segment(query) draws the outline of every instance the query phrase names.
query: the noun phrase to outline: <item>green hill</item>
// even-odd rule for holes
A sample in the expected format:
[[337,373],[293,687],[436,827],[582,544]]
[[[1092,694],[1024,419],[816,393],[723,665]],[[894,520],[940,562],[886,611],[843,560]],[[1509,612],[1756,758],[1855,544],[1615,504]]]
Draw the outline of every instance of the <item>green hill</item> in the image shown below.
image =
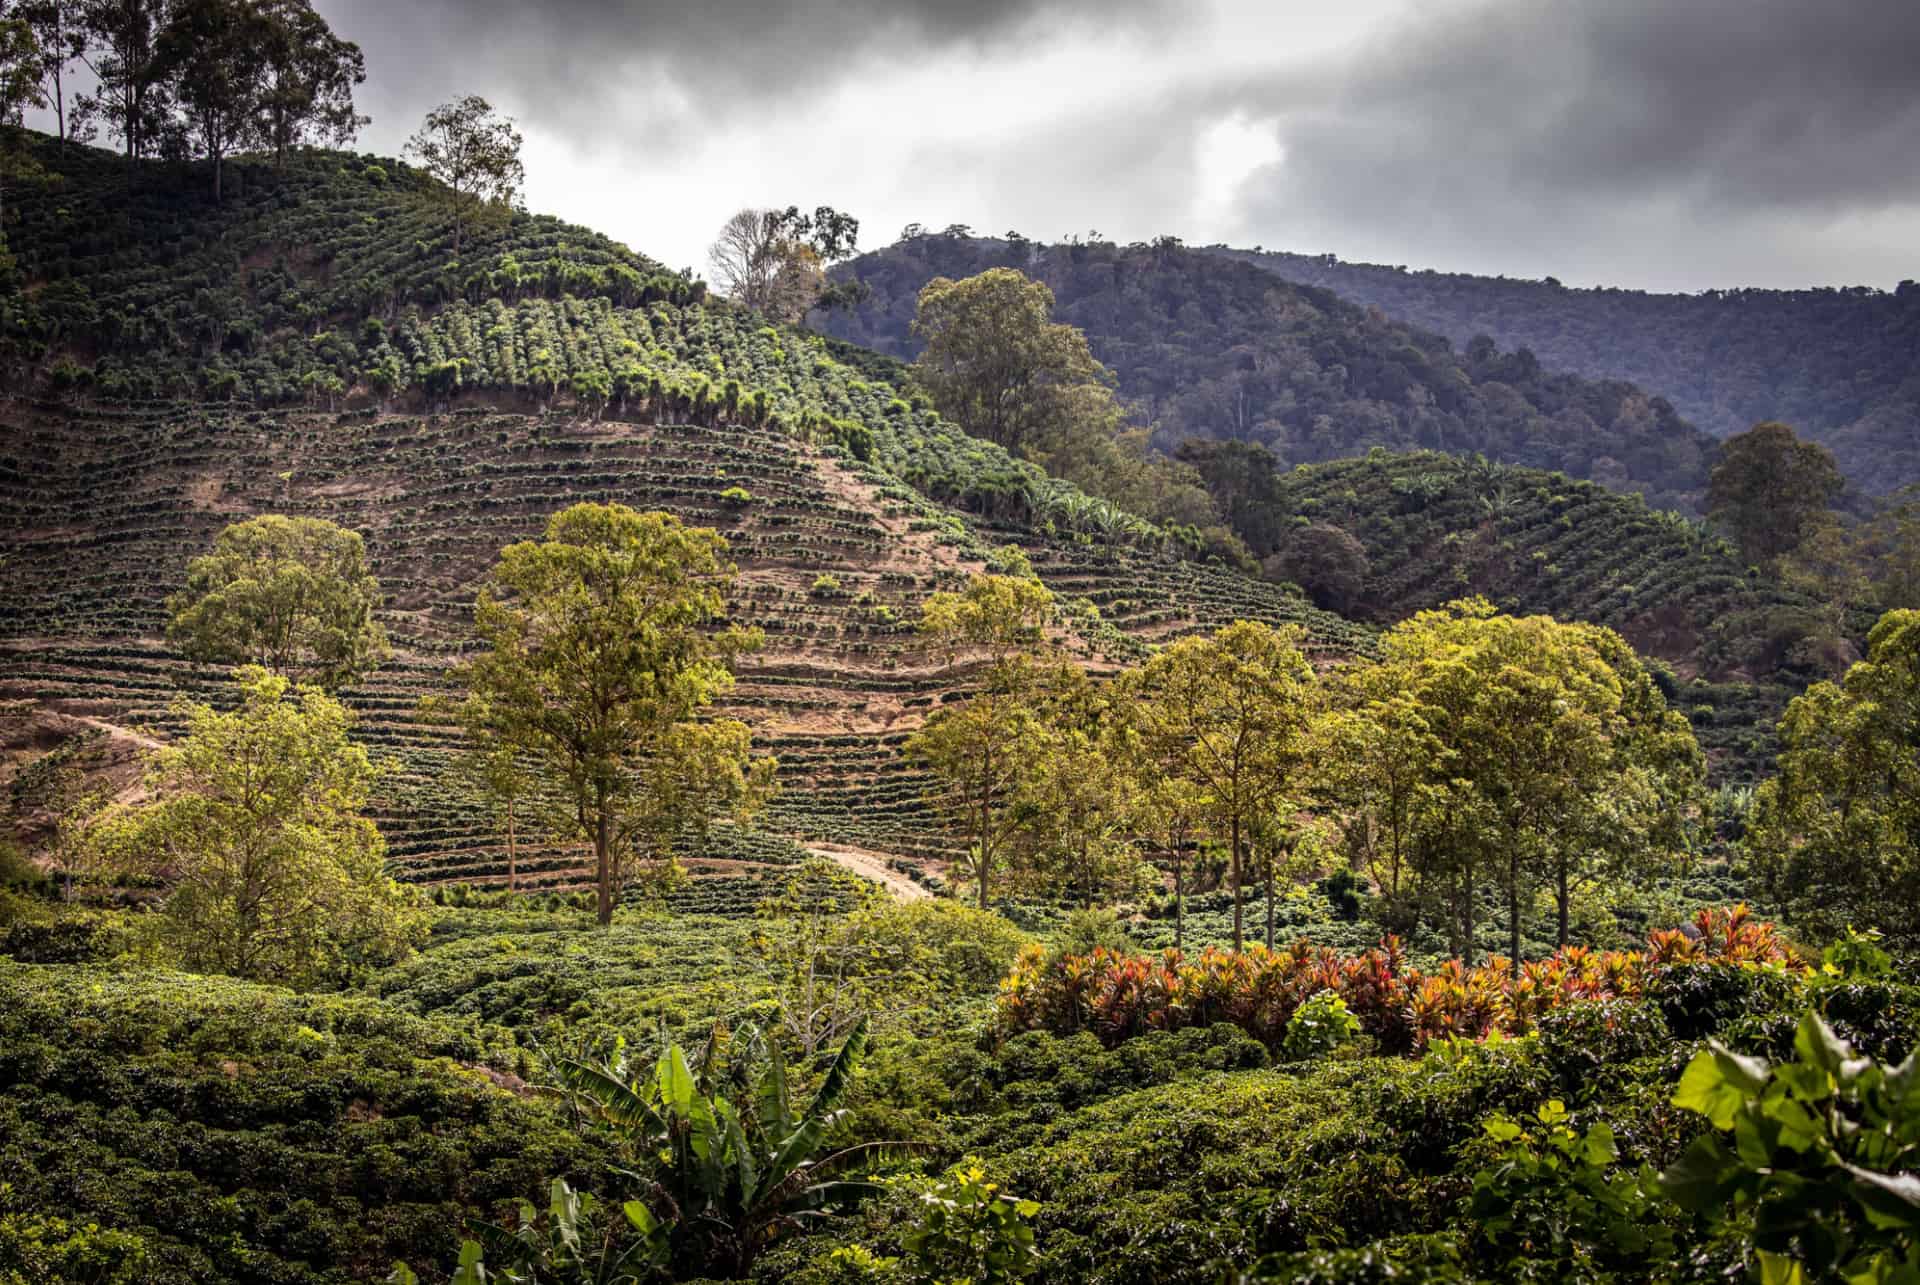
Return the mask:
[[[771,327],[594,234],[525,214],[471,244],[464,267],[430,268],[447,225],[403,166],[328,153],[303,154],[280,182],[261,166],[237,166],[241,195],[216,209],[195,183],[159,167],[143,171],[130,211],[116,159],[88,150],[65,161],[66,181],[20,197],[19,270],[27,283],[12,369],[32,390],[0,401],[0,683],[10,743],[35,745],[51,718],[165,725],[168,701],[207,682],[161,643],[164,599],[224,524],[260,511],[320,515],[365,532],[398,655],[355,694],[366,737],[402,763],[381,819],[408,878],[484,882],[505,877],[495,831],[448,773],[452,736],[415,713],[465,639],[473,590],[501,545],[535,534],[548,514],[577,500],[615,500],[719,527],[743,570],[732,616],[765,632],[769,646],[745,666],[732,703],[782,764],[784,791],[761,837],[730,836],[692,857],[706,880],[682,898],[687,906],[747,910],[803,843],[847,843],[905,859],[943,851],[898,748],[931,706],[968,681],[966,671],[926,655],[910,628],[920,599],[982,567],[994,545],[1020,543],[1055,590],[1100,609],[1082,616],[1076,645],[1092,664],[1135,656],[1143,642],[1246,617],[1302,621],[1328,656],[1366,646],[1369,632],[1273,585],[1195,560],[1179,537],[1087,497],[943,423],[809,334]],[[551,847],[526,858],[534,886],[569,887],[578,878],[579,854]],[[215,295],[228,319],[223,339],[188,328]],[[352,284],[381,263],[392,290],[376,300]],[[509,263],[542,265],[510,290],[501,283]],[[152,324],[129,331],[107,321],[132,310]]]
[[1844,471],[1870,492],[1885,493],[1920,479],[1920,285],[1906,280],[1892,293],[1863,287],[1783,290],[1739,289],[1670,296],[1615,288],[1568,288],[1556,282],[1484,277],[1341,261],[1332,256],[1222,251],[1226,256],[1264,268],[1287,282],[1318,287],[1464,345],[1483,334],[1505,349],[1528,348],[1547,366],[1599,380],[1624,379],[1664,396],[1690,421],[1718,437],[1740,432],[1763,420],[1783,420],[1834,451]]
[[1363,618],[1389,622],[1465,595],[1485,596],[1505,611],[1591,621],[1616,629],[1643,654],[1664,661],[1674,672],[1668,699],[1691,715],[1702,742],[1732,775],[1753,775],[1771,756],[1771,725],[1788,698],[1823,673],[1823,663],[1795,647],[1815,624],[1817,605],[1744,564],[1726,542],[1684,517],[1565,475],[1425,452],[1394,455],[1377,451],[1366,458],[1300,466],[1274,475],[1271,494],[1256,514],[1236,513],[1236,524],[1259,554],[1287,557],[1288,543],[1309,526],[1334,526],[1356,537],[1368,560],[1363,581],[1343,608]]
[[816,323],[837,337],[906,359],[917,351],[910,330],[918,290],[933,277],[961,278],[998,266],[1014,266],[1053,288],[1057,318],[1082,328],[1098,358],[1116,371],[1119,390],[1156,429],[1156,441],[1169,450],[1191,437],[1265,444],[1286,464],[1360,455],[1374,446],[1484,454],[1502,462],[1559,470],[1644,494],[1655,506],[1695,509],[1715,450],[1713,440],[1684,422],[1665,401],[1629,384],[1551,373],[1529,354],[1455,345],[1440,335],[1389,320],[1317,287],[1288,285],[1250,264],[1169,244],[1119,246],[1108,243],[1052,245],[944,234],[917,236],[855,259],[835,271],[865,284],[872,294],[850,313],[815,314]]

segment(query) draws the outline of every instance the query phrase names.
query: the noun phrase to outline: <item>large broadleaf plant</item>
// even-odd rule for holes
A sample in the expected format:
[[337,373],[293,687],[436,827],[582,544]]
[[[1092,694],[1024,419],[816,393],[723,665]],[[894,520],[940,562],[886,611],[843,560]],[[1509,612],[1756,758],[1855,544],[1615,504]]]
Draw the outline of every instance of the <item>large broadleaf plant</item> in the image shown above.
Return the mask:
[[921,1149],[907,1142],[869,1142],[827,1151],[826,1145],[867,1044],[864,1021],[851,1031],[804,1109],[794,1106],[786,1061],[777,1040],[751,1026],[736,1032],[724,1057],[714,1037],[694,1060],[676,1043],[668,1043],[652,1067],[630,1064],[621,1050],[597,1064],[571,1058],[558,1063],[561,1082],[580,1105],[628,1139],[637,1162],[631,1176],[651,1214],[669,1231],[672,1267],[717,1276],[744,1276],[758,1255],[775,1240],[881,1188],[860,1176],[868,1167]]
[[1755,1274],[1766,1285],[1801,1285],[1816,1281],[1843,1281],[1851,1285],[1920,1285],[1920,1070],[1913,1055],[1891,1068],[1860,1056],[1816,1014],[1808,1013],[1797,1028],[1794,1062],[1772,1065],[1712,1043],[1692,1060],[1682,1078],[1673,1102],[1704,1116],[1713,1124],[1661,1177],[1662,1188],[1674,1201],[1714,1222],[1734,1224],[1749,1238],[1755,1253]]

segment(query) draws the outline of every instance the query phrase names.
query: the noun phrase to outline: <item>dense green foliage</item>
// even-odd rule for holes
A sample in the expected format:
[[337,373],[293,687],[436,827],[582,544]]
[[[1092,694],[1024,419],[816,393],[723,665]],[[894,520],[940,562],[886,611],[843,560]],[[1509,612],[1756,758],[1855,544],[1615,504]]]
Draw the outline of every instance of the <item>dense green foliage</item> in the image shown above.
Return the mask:
[[510,1036],[471,1025],[420,1019],[362,997],[304,997],[252,984],[166,973],[0,964],[0,1170],[16,1204],[135,1235],[146,1248],[142,1281],[343,1282],[373,1278],[405,1252],[451,1256],[462,1211],[533,1193],[550,1174],[596,1174],[607,1152],[564,1129],[553,1109],[499,1088],[511,1080]]
[[266,516],[231,525],[216,537],[213,551],[189,564],[186,587],[170,603],[169,637],[190,658],[216,664],[260,665],[285,678],[304,679],[329,691],[361,679],[385,657],[386,638],[373,616],[380,597],[378,584],[366,571],[363,537],[322,520]]
[[1210,448],[1192,453],[1229,520],[1257,555],[1280,561],[1275,574],[1299,574],[1288,554],[1322,549],[1312,532],[1324,526],[1353,536],[1365,556],[1365,568],[1351,584],[1315,580],[1330,567],[1323,555],[1307,563],[1304,586],[1325,605],[1345,595],[1345,612],[1388,623],[1463,594],[1482,594],[1506,611],[1599,623],[1620,632],[1643,653],[1675,670],[1668,698],[1691,718],[1702,743],[1732,776],[1757,774],[1771,755],[1771,725],[1793,688],[1826,672],[1820,604],[1746,564],[1732,547],[1698,524],[1564,475],[1427,452],[1368,457],[1277,471],[1264,456]]
[[1014,267],[1053,288],[1058,319],[1083,329],[1096,357],[1118,375],[1118,390],[1155,428],[1155,440],[1169,450],[1191,437],[1263,443],[1288,464],[1352,456],[1375,446],[1483,453],[1502,462],[1554,469],[1643,493],[1657,506],[1692,508],[1704,486],[1714,443],[1685,423],[1651,390],[1551,373],[1527,352],[1500,353],[1487,346],[1456,350],[1448,339],[1384,319],[1317,287],[1291,287],[1253,266],[1166,244],[1121,247],[1109,243],[1041,244],[937,234],[917,237],[857,258],[840,271],[870,287],[871,297],[852,310],[817,318],[830,333],[904,359],[917,351],[910,329],[918,291],[935,277],[962,278],[996,267]]
[[1905,946],[1920,940],[1920,812],[1920,785],[1912,752],[1920,726],[1920,612],[1890,611],[1869,634],[1867,655],[1838,682],[1820,682],[1792,702],[1781,722],[1782,749],[1779,775],[1761,785],[1756,796],[1751,847],[1775,897],[1825,936],[1836,936],[1850,924],[1882,928]]
[[1664,296],[1615,288],[1570,289],[1556,282],[1482,277],[1339,261],[1327,255],[1227,252],[1290,281],[1317,286],[1463,344],[1483,333],[1505,349],[1529,348],[1544,365],[1598,379],[1626,379],[1670,400],[1689,420],[1717,436],[1729,436],[1764,420],[1785,420],[1834,451],[1846,473],[1871,492],[1892,490],[1920,479],[1915,430],[1920,401],[1913,378],[1920,341],[1920,286],[1909,280],[1890,292],[1858,286],[1788,291],[1743,288]]
[[[56,869],[115,809],[71,805],[70,770],[112,775],[161,738],[161,774],[109,851],[163,850],[133,875],[58,881],[6,850],[0,863],[0,1282],[136,1282],[794,1282],[821,1285],[1291,1281],[1702,1282],[1847,1268],[1888,1283],[1915,1273],[1914,1074],[1920,987],[1855,921],[1909,948],[1914,613],[1889,615],[1862,666],[1793,705],[1778,780],[1709,800],[1688,719],[1736,728],[1752,765],[1756,689],[1687,687],[1597,619],[1698,675],[1791,679],[1819,667],[1781,620],[1802,607],[1688,522],[1562,476],[1428,453],[1260,471],[1266,443],[1291,463],[1407,443],[1568,469],[1684,506],[1701,494],[1710,445],[1645,392],[1542,373],[1531,355],[1447,342],[1178,244],[1039,248],[946,235],[896,246],[855,329],[888,324],[936,257],[957,276],[1010,259],[1048,284],[1167,442],[1205,438],[1157,477],[1205,481],[1270,578],[1243,576],[1244,553],[1140,488],[1077,486],[1060,440],[1131,450],[1086,350],[1011,273],[1036,332],[1066,343],[1090,413],[1038,443],[934,388],[976,438],[939,416],[890,361],[777,325],[591,233],[457,196],[403,165],[313,151],[228,164],[218,205],[190,173],[27,140],[45,170],[15,209],[19,289],[0,296],[0,416],[0,713],[8,810],[51,816]],[[157,640],[169,597],[218,528],[266,510],[359,531],[346,579],[394,642],[391,664],[332,666],[340,700],[245,670],[239,708]],[[1703,911],[1751,879],[1779,896],[1800,943],[1739,907]],[[329,995],[157,969],[168,953],[196,967],[333,989]],[[748,830],[771,782],[748,765],[749,727],[787,786]],[[623,860],[670,872],[616,901]],[[198,601],[245,579],[200,564]],[[1286,579],[1385,633],[1310,606]]]

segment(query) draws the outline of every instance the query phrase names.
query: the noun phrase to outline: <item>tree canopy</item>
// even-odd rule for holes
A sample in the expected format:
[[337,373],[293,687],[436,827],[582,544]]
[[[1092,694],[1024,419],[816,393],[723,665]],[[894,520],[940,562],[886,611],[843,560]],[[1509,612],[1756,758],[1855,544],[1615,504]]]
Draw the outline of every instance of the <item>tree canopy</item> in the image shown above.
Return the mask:
[[1920,942],[1920,770],[1913,748],[1920,740],[1920,612],[1905,609],[1888,612],[1869,633],[1867,657],[1849,669],[1841,682],[1819,682],[1790,704],[1780,726],[1782,744],[1778,774],[1757,789],[1748,843],[1774,894],[1822,936],[1839,935],[1849,926],[1882,928],[1904,943]]
[[519,199],[526,172],[521,158],[522,136],[511,119],[499,116],[484,97],[469,94],[433,109],[406,145],[406,153],[442,185],[441,196],[454,218],[453,254],[460,254],[464,230],[479,218],[509,214]]
[[1048,287],[1011,268],[995,268],[960,282],[936,277],[920,290],[913,330],[926,346],[914,364],[914,378],[930,393],[938,410],[970,433],[1017,452],[1044,444],[1067,429],[1076,417],[1111,404],[1111,374],[1094,359],[1083,335],[1074,327],[1051,320],[1055,297]]
[[266,515],[230,525],[216,538],[213,551],[189,564],[186,587],[169,601],[168,638],[194,659],[216,664],[258,664],[281,676],[309,680],[330,691],[353,683],[377,667],[388,651],[385,633],[374,617],[381,590],[368,571],[363,537],[322,519]]
[[859,221],[828,206],[818,207],[811,216],[792,205],[783,210],[744,207],[726,221],[708,253],[718,289],[731,299],[780,323],[796,323],[820,302],[827,287],[825,268],[856,252]]
[[577,833],[594,847],[599,921],[606,924],[637,849],[670,836],[717,805],[751,808],[769,786],[770,762],[748,764],[745,728],[726,719],[693,730],[708,707],[732,686],[731,658],[758,638],[735,631],[713,634],[735,574],[722,536],[663,513],[640,513],[619,504],[580,503],[552,515],[542,539],[506,546],[475,605],[475,630],[485,650],[456,674],[485,710],[488,728],[539,764],[546,784],[566,799]]
[[1801,544],[1845,485],[1830,452],[1818,444],[1800,440],[1787,425],[1769,420],[1727,440],[1710,476],[1707,505],[1709,519],[1727,531],[1746,557],[1756,565],[1769,565]]
[[230,713],[190,701],[175,709],[186,725],[183,737],[151,756],[148,785],[155,798],[119,819],[111,842],[139,868],[169,881],[164,907],[169,945],[191,968],[305,984],[333,977],[353,961],[389,962],[409,950],[423,927],[417,894],[396,884],[385,871],[385,844],[366,811],[377,772],[366,751],[348,738],[353,718],[343,706],[314,687],[291,688],[286,679],[251,665],[235,673],[242,704]]

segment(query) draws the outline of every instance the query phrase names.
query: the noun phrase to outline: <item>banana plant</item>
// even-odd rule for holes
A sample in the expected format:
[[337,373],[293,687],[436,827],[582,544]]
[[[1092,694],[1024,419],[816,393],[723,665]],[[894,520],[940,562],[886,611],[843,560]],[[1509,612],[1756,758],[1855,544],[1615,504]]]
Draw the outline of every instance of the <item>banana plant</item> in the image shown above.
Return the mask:
[[735,1036],[736,1055],[726,1076],[712,1038],[694,1068],[678,1044],[669,1043],[650,1072],[628,1067],[620,1057],[596,1065],[570,1058],[559,1063],[562,1083],[590,1112],[629,1140],[635,1152],[648,1161],[648,1173],[633,1173],[653,1214],[670,1232],[673,1265],[711,1275],[744,1276],[758,1255],[777,1239],[881,1189],[876,1183],[843,1177],[867,1165],[924,1150],[906,1141],[864,1143],[822,1154],[826,1137],[844,1114],[841,1107],[867,1043],[864,1019],[851,1030],[805,1110],[795,1112],[785,1060],[777,1040],[749,1026]]
[[[627,1201],[621,1209],[636,1238],[622,1243],[600,1222],[596,1197],[576,1190],[562,1179],[552,1180],[547,1217],[542,1221],[531,1202],[521,1202],[518,1228],[512,1230],[489,1223],[473,1226],[474,1237],[463,1242],[449,1285],[639,1285],[655,1279],[667,1261],[670,1248],[666,1229],[640,1201]],[[396,1264],[386,1285],[419,1285],[418,1277],[404,1264]]]

